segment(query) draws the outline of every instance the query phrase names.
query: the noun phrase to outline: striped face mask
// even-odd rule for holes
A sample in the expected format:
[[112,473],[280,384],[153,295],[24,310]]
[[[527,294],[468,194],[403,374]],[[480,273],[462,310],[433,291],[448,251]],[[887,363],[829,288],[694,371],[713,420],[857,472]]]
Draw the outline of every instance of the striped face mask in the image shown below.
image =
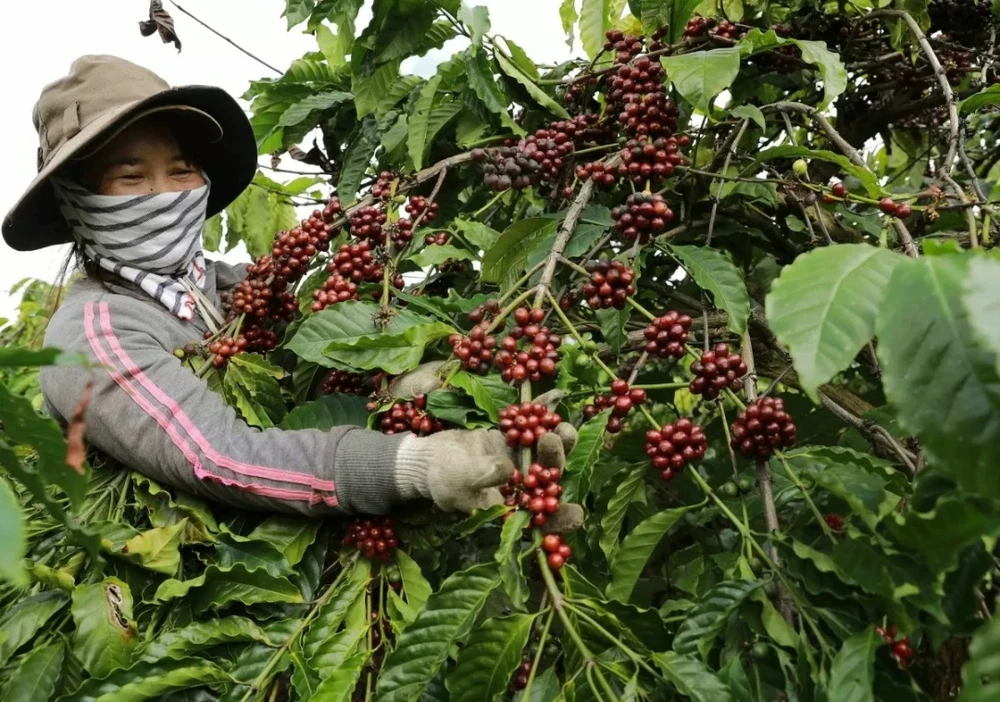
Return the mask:
[[210,185],[206,179],[206,186],[193,190],[134,196],[111,196],[94,194],[65,179],[53,179],[53,187],[57,195],[62,213],[72,230],[74,239],[81,244],[87,256],[101,268],[135,284],[166,307],[177,318],[193,320],[197,302],[195,297],[205,284],[205,261],[202,249],[202,228],[205,221]]

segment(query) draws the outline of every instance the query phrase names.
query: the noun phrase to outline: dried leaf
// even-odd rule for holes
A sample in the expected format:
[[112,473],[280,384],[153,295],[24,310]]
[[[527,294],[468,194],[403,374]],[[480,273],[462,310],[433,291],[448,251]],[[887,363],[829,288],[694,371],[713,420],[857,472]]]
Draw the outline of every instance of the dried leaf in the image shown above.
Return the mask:
[[150,0],[149,20],[139,22],[140,33],[144,36],[149,36],[158,31],[163,43],[173,42],[180,53],[182,45],[175,31],[173,19],[167,11],[163,8],[161,0]]
[[67,431],[67,440],[66,463],[81,476],[86,474],[83,464],[86,454],[86,448],[84,440],[85,428],[84,414],[92,396],[92,383],[88,382],[84,389],[81,399],[75,408],[69,421]]
[[288,148],[288,153],[291,158],[297,161],[310,165],[318,166],[326,172],[332,172],[330,168],[330,164],[326,156],[314,141],[313,147],[307,152],[294,145]]

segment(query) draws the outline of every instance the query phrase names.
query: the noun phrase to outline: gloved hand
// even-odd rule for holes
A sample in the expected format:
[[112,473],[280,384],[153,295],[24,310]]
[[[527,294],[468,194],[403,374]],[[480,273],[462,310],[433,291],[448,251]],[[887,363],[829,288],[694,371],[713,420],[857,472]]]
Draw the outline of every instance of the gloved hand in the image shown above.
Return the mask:
[[[396,487],[404,499],[430,498],[442,509],[470,512],[475,509],[483,509],[504,502],[498,487],[509,482],[517,469],[513,450],[507,447],[503,433],[497,430],[449,430],[426,437],[409,436],[403,439],[397,455],[396,470]],[[564,468],[566,455],[577,443],[577,431],[567,422],[541,437],[538,442],[538,461],[547,467]],[[544,531],[567,531],[579,528],[583,519],[583,510],[579,505],[566,504],[548,518]]]
[[389,386],[389,393],[395,398],[401,398],[408,399],[421,394],[425,395],[442,387],[444,380],[437,374],[447,361],[435,361],[422,364],[413,370],[398,376]]

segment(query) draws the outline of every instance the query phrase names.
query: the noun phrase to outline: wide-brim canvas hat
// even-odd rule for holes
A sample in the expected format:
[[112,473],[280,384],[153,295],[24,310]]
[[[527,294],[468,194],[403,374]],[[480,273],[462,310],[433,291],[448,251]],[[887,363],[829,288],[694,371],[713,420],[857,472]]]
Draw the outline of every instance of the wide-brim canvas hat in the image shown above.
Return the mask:
[[71,233],[58,208],[50,179],[62,169],[93,154],[132,124],[152,114],[160,113],[176,115],[185,126],[183,142],[191,157],[207,174],[212,184],[207,205],[209,216],[221,211],[249,185],[257,171],[257,153],[255,137],[247,116],[233,97],[220,88],[194,85],[171,88],[168,83],[151,71],[118,57],[96,55],[81,57],[74,62],[68,75],[46,86],[34,110],[33,120],[39,136],[38,173],[2,222],[3,239],[15,250],[28,251],[71,241]]

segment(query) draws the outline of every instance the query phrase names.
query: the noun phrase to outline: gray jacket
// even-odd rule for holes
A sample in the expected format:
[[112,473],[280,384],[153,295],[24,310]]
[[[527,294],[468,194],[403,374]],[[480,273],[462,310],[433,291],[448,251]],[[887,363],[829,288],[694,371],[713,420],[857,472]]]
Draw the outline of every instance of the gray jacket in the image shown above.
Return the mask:
[[[383,513],[401,498],[393,475],[401,436],[389,436],[349,425],[328,431],[251,428],[203,381],[182,365],[172,351],[202,339],[206,329],[201,319],[186,323],[129,282],[117,281],[106,286],[87,278],[74,284],[49,325],[44,344],[70,352],[82,352],[98,365],[90,369],[78,366],[52,366],[41,370],[40,384],[49,412],[64,424],[80,400],[87,382],[93,383],[93,395],[85,415],[87,441],[132,468],[160,482],[212,500],[244,508],[319,516],[340,513]],[[205,293],[218,306],[218,291],[232,287],[241,279],[234,268],[209,261]]]

